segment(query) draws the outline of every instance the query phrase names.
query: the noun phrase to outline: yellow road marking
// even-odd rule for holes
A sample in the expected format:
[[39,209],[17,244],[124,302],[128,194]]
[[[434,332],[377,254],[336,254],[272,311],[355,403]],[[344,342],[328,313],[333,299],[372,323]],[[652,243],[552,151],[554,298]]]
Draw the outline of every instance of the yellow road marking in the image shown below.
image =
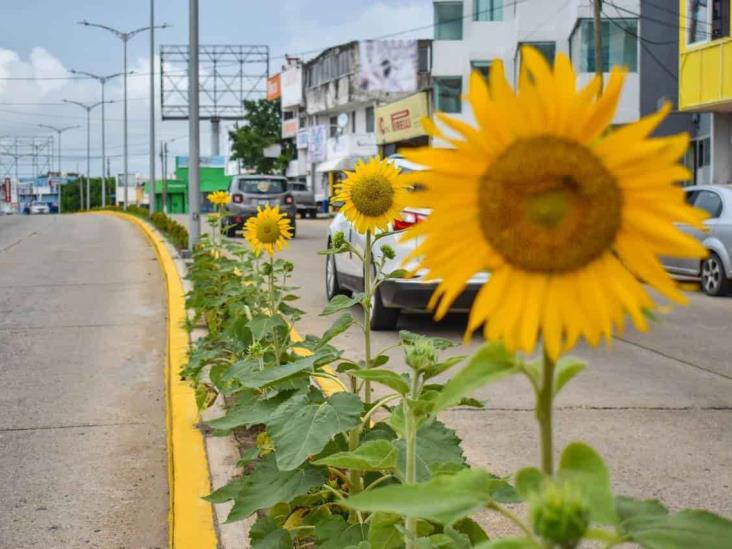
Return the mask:
[[168,310],[167,332],[166,389],[166,414],[168,446],[169,508],[169,547],[177,549],[212,549],[217,547],[212,506],[201,498],[211,492],[209,472],[203,437],[195,426],[200,420],[193,389],[185,382],[181,380],[178,374],[185,361],[189,344],[188,335],[182,326],[186,316],[183,285],[172,258],[162,238],[148,224],[133,216],[116,212],[99,212],[127,220],[138,226],[153,245],[166,281]]

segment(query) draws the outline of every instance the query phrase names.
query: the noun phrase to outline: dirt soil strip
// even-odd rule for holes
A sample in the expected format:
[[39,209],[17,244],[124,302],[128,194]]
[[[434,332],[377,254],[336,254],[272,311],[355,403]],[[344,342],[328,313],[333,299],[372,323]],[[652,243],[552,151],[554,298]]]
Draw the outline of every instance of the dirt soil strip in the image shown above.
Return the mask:
[[218,544],[214,526],[212,506],[201,498],[211,492],[209,472],[203,436],[196,427],[200,420],[193,389],[179,377],[178,373],[186,359],[189,343],[188,335],[182,326],[186,315],[182,282],[163,238],[143,221],[133,216],[116,212],[100,212],[106,215],[112,215],[129,221],[138,226],[150,241],[155,250],[166,281],[168,309],[168,336],[166,370],[166,417],[168,428],[168,469],[170,498],[169,513],[169,547],[176,549],[201,549],[216,548]]

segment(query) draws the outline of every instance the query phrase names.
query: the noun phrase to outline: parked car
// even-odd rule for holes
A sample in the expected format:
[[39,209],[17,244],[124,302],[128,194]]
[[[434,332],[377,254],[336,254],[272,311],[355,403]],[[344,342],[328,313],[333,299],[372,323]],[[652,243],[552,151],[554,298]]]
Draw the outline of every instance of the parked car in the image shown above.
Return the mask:
[[[373,330],[392,330],[396,328],[400,312],[404,310],[424,312],[439,282],[433,280],[428,282],[423,279],[424,273],[417,273],[416,277],[384,280],[376,291],[371,309],[370,325]],[[329,300],[336,295],[363,291],[363,267],[358,257],[349,253],[326,256],[325,281],[326,293]],[[401,235],[398,233],[379,239],[379,245],[374,246],[373,252],[376,262],[381,260],[380,245],[387,244],[395,250],[395,259],[386,261],[384,269],[388,273],[403,267],[403,261],[417,246],[415,239],[405,243],[399,241]],[[363,249],[365,245],[365,235],[358,233],[342,213],[338,213],[329,226],[327,246],[330,247],[335,234],[341,231],[349,243],[358,249]],[[478,273],[470,279],[463,293],[456,299],[451,308],[452,312],[468,312],[478,292],[488,279],[488,273]],[[408,208],[402,211],[401,219],[395,220],[392,225],[392,230],[399,231],[422,221],[428,217],[430,210],[414,208]],[[404,172],[421,171],[423,168],[404,159],[396,154],[389,158]],[[405,268],[413,268],[417,265],[413,263]]]
[[29,214],[50,214],[50,209],[48,203],[44,202],[31,202],[29,209]]
[[294,197],[297,211],[303,219],[307,217],[316,218],[318,210],[318,205],[315,199],[314,189],[308,189],[306,177],[297,177],[288,179],[288,188],[290,192]]
[[237,231],[241,231],[247,219],[256,215],[258,206],[279,206],[281,212],[285,213],[289,218],[294,238],[296,230],[296,206],[294,197],[288,190],[288,183],[286,178],[282,176],[262,175],[237,175],[232,178],[229,190],[232,200],[227,207],[227,236],[234,236]]
[[709,252],[708,256],[702,260],[671,258],[663,258],[663,264],[667,271],[678,278],[697,280],[701,282],[702,291],[711,296],[719,296],[727,294],[732,290],[732,187],[719,185],[698,185],[684,188],[687,203],[708,212],[709,217],[705,222],[708,231],[702,232],[687,225],[681,225],[681,230],[698,238]]

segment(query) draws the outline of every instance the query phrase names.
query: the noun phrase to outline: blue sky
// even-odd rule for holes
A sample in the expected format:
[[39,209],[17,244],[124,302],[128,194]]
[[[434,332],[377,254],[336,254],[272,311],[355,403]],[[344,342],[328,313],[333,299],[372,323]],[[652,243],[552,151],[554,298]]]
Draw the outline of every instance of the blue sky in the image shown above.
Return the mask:
[[[80,26],[75,22],[85,19],[126,30],[148,25],[149,0],[26,0],[17,2],[3,2],[3,31],[0,35],[0,135],[42,135],[38,123],[57,125],[85,124],[85,114],[81,109],[60,103],[64,98],[85,101],[98,101],[99,87],[95,82],[59,80],[31,81],[1,79],[34,76],[65,76],[70,68],[98,73],[121,71],[122,49],[120,41],[104,31]],[[432,19],[432,2],[428,0],[200,0],[200,42],[211,44],[265,44],[270,46],[272,72],[279,70],[282,55],[319,49],[354,39],[373,37],[431,25]],[[129,102],[131,167],[137,171],[147,173],[147,161],[144,155],[147,145],[147,77],[138,76],[129,78]],[[156,0],[156,21],[169,23],[174,27],[156,33],[156,44],[187,44],[188,20],[188,0]],[[64,169],[84,168],[86,132],[74,130],[64,135]],[[121,171],[121,161],[117,156],[121,151],[121,105],[108,105],[108,140],[113,172]],[[129,43],[129,66],[138,72],[147,72],[149,45],[147,35],[143,33]],[[158,132],[165,138],[184,136],[188,130],[184,123],[158,123]],[[92,114],[92,155],[99,155],[98,117]],[[121,98],[121,84],[108,84],[108,98]],[[186,152],[186,139],[182,137],[170,145],[174,152]],[[402,38],[432,36],[431,28],[398,36]],[[202,143],[208,144],[208,124],[202,124]]]

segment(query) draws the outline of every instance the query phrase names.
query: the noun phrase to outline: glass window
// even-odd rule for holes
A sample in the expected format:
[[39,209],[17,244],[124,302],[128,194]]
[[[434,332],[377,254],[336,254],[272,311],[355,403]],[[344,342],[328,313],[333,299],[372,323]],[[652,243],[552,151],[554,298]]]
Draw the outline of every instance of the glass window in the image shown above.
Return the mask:
[[709,166],[711,162],[711,140],[708,136],[707,138],[700,139],[695,141],[696,145],[696,153],[697,167],[702,168],[700,167]]
[[695,201],[695,206],[708,212],[711,218],[718,218],[722,212],[722,202],[720,196],[711,191],[700,191]]
[[336,137],[338,132],[338,125],[337,120],[338,120],[337,116],[331,116],[329,119],[329,136],[332,137]]
[[688,43],[692,43],[709,40],[709,11],[708,0],[688,0],[687,9],[688,35]]
[[284,179],[239,179],[239,190],[248,194],[280,194],[286,192],[287,188],[287,181]]
[[503,8],[504,0],[474,0],[474,21],[503,21]]
[[462,40],[463,36],[463,2],[438,2],[434,4],[434,18],[435,24],[434,35],[436,40]]
[[365,109],[366,121],[366,133],[373,133],[375,129],[375,115],[373,106],[370,106]]
[[[614,18],[602,20],[602,47],[603,71],[608,73],[612,66],[618,65],[625,66],[632,72],[637,72],[638,58],[638,19],[618,19]],[[594,23],[592,19],[582,19],[578,23],[570,39],[571,56],[575,67],[579,72],[595,72]]]
[[519,45],[519,59],[521,54],[521,48],[524,46],[529,46],[537,50],[547,61],[553,67],[555,57],[556,47],[555,42],[520,42]]
[[460,113],[462,110],[462,104],[461,100],[462,92],[462,77],[435,77],[434,82],[435,104],[436,110],[447,113]]
[[491,65],[491,61],[471,61],[471,67],[472,71],[477,71],[487,80],[489,77]]

